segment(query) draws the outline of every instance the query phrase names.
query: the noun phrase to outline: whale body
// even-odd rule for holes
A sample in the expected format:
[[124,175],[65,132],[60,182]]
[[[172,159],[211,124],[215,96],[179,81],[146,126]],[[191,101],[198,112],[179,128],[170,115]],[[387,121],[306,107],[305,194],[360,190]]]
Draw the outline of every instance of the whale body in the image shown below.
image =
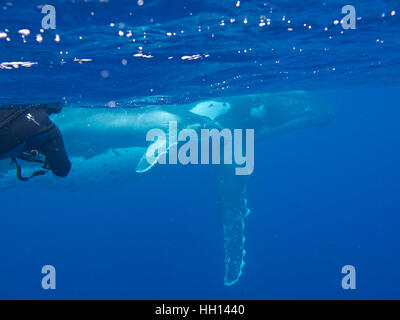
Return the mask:
[[[302,128],[327,125],[334,118],[335,110],[313,94],[301,91],[288,92],[238,96],[212,99],[186,105],[151,106],[144,108],[81,108],[67,107],[59,114],[52,116],[52,119],[62,132],[67,150],[71,158],[73,170],[67,179],[61,180],[50,175],[34,179],[29,183],[45,188],[56,185],[60,189],[72,190],[83,187],[100,186],[106,181],[110,184],[119,184],[124,180],[129,181],[140,176],[146,171],[139,168],[150,143],[145,139],[148,131],[157,128],[167,131],[170,121],[175,121],[181,129],[193,129],[198,131],[203,128],[254,129],[256,141]],[[221,209],[224,232],[225,266],[225,285],[232,285],[237,282],[243,272],[245,251],[244,224],[245,218],[250,212],[247,207],[245,194],[247,177],[235,175],[233,167],[229,165],[215,166],[218,203]],[[6,161],[0,161],[0,189],[19,185],[15,178],[14,168]]]

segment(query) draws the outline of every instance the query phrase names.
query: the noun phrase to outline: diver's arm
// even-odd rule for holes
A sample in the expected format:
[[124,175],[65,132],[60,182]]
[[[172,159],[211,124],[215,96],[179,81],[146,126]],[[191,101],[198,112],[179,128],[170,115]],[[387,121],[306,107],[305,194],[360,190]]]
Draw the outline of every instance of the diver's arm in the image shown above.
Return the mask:
[[71,167],[71,163],[67,155],[64,144],[63,139],[60,132],[58,128],[54,124],[48,133],[48,138],[45,143],[40,146],[40,150],[45,156],[50,168],[54,175],[61,177],[66,177],[70,171]]

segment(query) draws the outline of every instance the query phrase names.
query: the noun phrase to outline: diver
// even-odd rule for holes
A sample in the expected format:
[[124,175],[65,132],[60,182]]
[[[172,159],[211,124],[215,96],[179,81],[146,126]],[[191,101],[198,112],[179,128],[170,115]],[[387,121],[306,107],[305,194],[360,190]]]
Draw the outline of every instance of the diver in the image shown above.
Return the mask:
[[[49,115],[60,112],[62,108],[58,105],[51,105],[42,104],[38,105],[17,105],[7,106],[6,108],[0,107],[0,160],[10,158],[15,165],[17,170],[17,178],[21,181],[27,181],[34,177],[42,175],[51,170],[54,175],[60,177],[66,177],[70,171],[71,167],[71,163],[67,155],[61,133],[54,123],[49,119]],[[35,172],[28,178],[22,176],[21,165],[18,164],[17,159],[42,164],[41,169]]]

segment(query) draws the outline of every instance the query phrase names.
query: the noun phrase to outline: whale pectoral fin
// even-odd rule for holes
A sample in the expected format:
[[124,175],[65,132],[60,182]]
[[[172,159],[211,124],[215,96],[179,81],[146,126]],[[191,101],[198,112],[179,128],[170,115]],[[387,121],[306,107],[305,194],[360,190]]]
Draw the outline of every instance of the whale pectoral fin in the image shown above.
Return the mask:
[[138,165],[136,167],[136,173],[144,173],[148,171],[154,167],[162,158],[166,156],[170,147],[167,147],[167,139],[161,138],[159,137],[155,142],[151,143],[144,153],[139,161]]
[[241,277],[243,268],[245,264],[244,261],[245,253],[244,245],[245,241],[244,232],[244,218],[242,215],[242,213],[235,209],[231,211],[228,209],[226,209],[226,217],[224,221],[224,240],[225,262],[225,270],[224,285],[229,286],[234,285],[239,279]]
[[221,166],[217,173],[217,186],[219,198],[218,201],[220,205],[222,212],[224,235],[225,269],[225,274],[224,283],[228,286],[234,285],[240,279],[244,265],[245,250],[244,246],[245,242],[244,231],[244,219],[250,212],[247,208],[245,194],[245,185],[248,178],[241,176],[235,176],[232,168],[225,166]]

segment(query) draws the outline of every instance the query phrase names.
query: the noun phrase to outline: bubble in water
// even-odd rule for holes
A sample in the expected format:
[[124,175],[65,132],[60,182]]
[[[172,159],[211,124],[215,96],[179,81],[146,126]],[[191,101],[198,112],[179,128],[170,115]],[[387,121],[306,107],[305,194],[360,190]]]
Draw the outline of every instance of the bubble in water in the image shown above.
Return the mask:
[[22,29],[18,31],[18,33],[24,36],[28,36],[30,34],[30,30],[28,29]]
[[106,79],[107,78],[109,77],[109,72],[107,70],[103,70],[101,73],[102,78]]

